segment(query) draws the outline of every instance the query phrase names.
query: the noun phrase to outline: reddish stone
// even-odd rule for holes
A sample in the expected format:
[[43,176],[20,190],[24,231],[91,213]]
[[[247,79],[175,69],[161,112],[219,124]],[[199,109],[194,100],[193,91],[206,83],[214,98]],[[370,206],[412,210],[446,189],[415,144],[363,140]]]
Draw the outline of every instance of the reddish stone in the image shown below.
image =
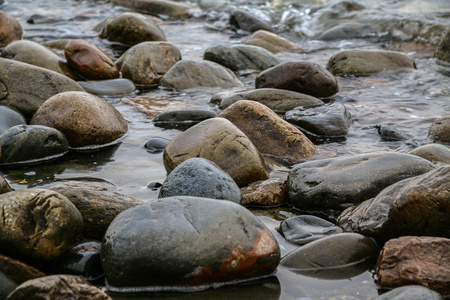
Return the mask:
[[23,34],[22,28],[18,21],[13,17],[9,15],[2,11],[0,11],[0,48],[4,47],[10,43],[15,40],[19,40],[22,38],[22,34]]
[[421,285],[429,288],[446,295],[450,293],[450,239],[445,238],[429,237],[404,236],[399,238],[389,240],[385,245],[379,256],[376,269],[377,283],[383,287],[397,287],[405,285]]
[[255,182],[246,187],[242,188],[241,190],[243,197],[242,205],[274,206],[282,205],[286,202],[287,196],[287,186],[285,180],[281,179],[267,179],[269,180]]
[[28,280],[29,280],[41,277],[46,276],[45,274],[31,266],[28,265],[18,260],[0,254],[0,269],[2,273],[13,281],[17,284],[20,284]]
[[67,43],[64,51],[68,64],[80,75],[89,80],[104,80],[118,78],[120,76],[118,67],[115,64],[103,51],[93,44],[87,41],[78,39],[79,40],[72,40]]

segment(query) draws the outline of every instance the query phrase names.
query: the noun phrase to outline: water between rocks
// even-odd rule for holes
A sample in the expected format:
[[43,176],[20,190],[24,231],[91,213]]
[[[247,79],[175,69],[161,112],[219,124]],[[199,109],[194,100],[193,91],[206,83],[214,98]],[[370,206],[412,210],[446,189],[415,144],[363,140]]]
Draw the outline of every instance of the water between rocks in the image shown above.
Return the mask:
[[[313,140],[318,147],[317,155],[309,159],[316,159],[380,151],[407,152],[420,145],[429,143],[427,133],[432,121],[450,111],[450,69],[440,65],[434,58],[434,49],[439,38],[438,29],[450,25],[450,3],[446,0],[383,0],[375,1],[281,0],[268,1],[250,0],[230,0],[228,6],[246,8],[259,17],[272,22],[277,32],[297,43],[303,51],[277,54],[279,60],[309,60],[325,66],[331,56],[342,49],[381,49],[403,51],[416,60],[417,70],[390,72],[364,77],[338,77],[340,92],[333,99],[344,104],[350,111],[354,121],[346,138],[338,140]],[[162,153],[148,153],[143,145],[151,138],[171,139],[181,132],[177,130],[164,130],[153,125],[152,119],[132,106],[121,102],[122,98],[145,96],[178,100],[177,109],[196,107],[218,111],[208,102],[216,91],[204,90],[186,94],[156,87],[139,90],[128,96],[103,98],[115,105],[129,122],[129,132],[119,145],[95,151],[71,152],[61,160],[47,164],[1,169],[0,173],[7,178],[15,189],[23,189],[52,181],[79,178],[111,186],[124,193],[146,200],[157,198],[158,191],[147,187],[150,183],[163,182],[166,176],[162,161]],[[6,0],[0,8],[18,19],[24,30],[24,38],[41,43],[58,39],[85,39],[97,45],[112,57],[118,58],[126,48],[99,39],[93,28],[106,17],[127,10],[120,7],[113,7],[107,0]],[[252,285],[229,287],[192,294],[156,294],[157,298],[178,298],[213,299],[236,297],[240,299],[254,299],[255,294],[262,299],[354,299],[371,299],[379,294],[369,270],[350,279],[326,280],[298,275],[280,267],[275,277],[270,280]],[[211,45],[223,42],[240,43],[242,37],[227,29],[228,18],[226,13],[196,9],[194,17],[187,20],[166,20],[160,27],[164,30],[168,41],[179,48],[184,59],[201,60],[205,49]],[[273,229],[279,226],[280,221],[300,213],[287,208],[252,209],[272,231],[279,241],[283,256],[297,247],[287,242]],[[320,33],[334,23],[338,24],[348,22],[355,24],[357,39],[317,40]],[[412,137],[405,141],[392,141],[382,140],[375,125],[390,125]],[[285,178],[290,170],[286,167],[277,166],[271,176]],[[254,87],[254,74],[241,74],[249,89]],[[355,2],[365,7],[354,13]],[[121,295],[113,295],[113,299],[129,299]],[[150,299],[145,296],[137,296],[136,299]]]

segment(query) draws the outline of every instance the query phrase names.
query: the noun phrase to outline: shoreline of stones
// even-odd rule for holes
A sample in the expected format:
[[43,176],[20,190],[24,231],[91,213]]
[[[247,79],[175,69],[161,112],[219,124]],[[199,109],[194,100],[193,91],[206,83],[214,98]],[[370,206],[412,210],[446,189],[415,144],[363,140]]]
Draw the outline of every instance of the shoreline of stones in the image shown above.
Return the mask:
[[[249,39],[254,45],[214,45],[206,50],[203,61],[182,60],[179,50],[168,42],[153,17],[129,12],[111,17],[98,25],[99,37],[131,46],[116,62],[96,46],[84,40],[61,41],[67,63],[48,48],[34,42],[22,40],[21,24],[2,12],[2,30],[0,125],[0,165],[34,161],[64,154],[71,148],[100,147],[118,140],[128,132],[128,122],[115,108],[99,96],[131,93],[137,85],[159,84],[177,90],[211,87],[229,91],[216,94],[211,99],[222,111],[217,115],[202,111],[167,112],[155,117],[155,124],[170,126],[189,123],[188,128],[167,144],[159,145],[168,175],[156,200],[145,202],[91,183],[75,182],[57,183],[43,189],[12,190],[4,178],[0,178],[0,281],[6,288],[0,292],[1,299],[21,299],[40,292],[45,297],[56,297],[66,292],[65,283],[78,286],[77,297],[109,299],[108,295],[87,282],[99,283],[105,280],[116,289],[156,286],[194,287],[247,280],[273,274],[280,264],[302,274],[320,273],[319,278],[341,278],[331,268],[353,274],[361,271],[360,264],[370,262],[375,270],[377,285],[392,288],[408,285],[423,285],[431,291],[416,287],[395,289],[377,298],[388,299],[388,293],[423,294],[432,299],[450,294],[450,272],[446,266],[450,251],[450,150],[444,144],[450,144],[449,115],[438,119],[430,126],[429,137],[436,143],[419,147],[408,153],[374,153],[309,161],[303,160],[314,155],[316,148],[298,127],[320,136],[344,137],[353,121],[349,112],[338,102],[325,103],[321,100],[335,95],[339,90],[335,76],[349,75],[363,76],[395,69],[416,68],[414,61],[401,52],[356,50],[342,51],[331,57],[326,68],[307,61],[279,62],[272,52],[294,50],[296,45],[271,32],[253,19],[239,27],[255,33]],[[282,257],[278,243],[266,226],[243,205],[272,205],[288,204],[300,210],[333,210],[336,214],[336,224],[309,215],[286,220],[279,227],[287,241],[300,245],[298,249]],[[265,156],[292,167],[286,182],[269,178],[271,166]],[[183,19],[190,7],[163,0],[158,12]],[[247,91],[235,72],[244,70],[258,70],[254,90]],[[449,54],[448,33],[443,38],[437,53]],[[152,1],[138,1],[133,9],[145,10]],[[229,22],[249,19],[241,12],[237,12]],[[80,266],[80,258],[90,258],[91,263]],[[127,6],[127,1],[114,0],[114,4]],[[436,54],[444,62],[446,55]],[[69,269],[70,264],[82,269]]]

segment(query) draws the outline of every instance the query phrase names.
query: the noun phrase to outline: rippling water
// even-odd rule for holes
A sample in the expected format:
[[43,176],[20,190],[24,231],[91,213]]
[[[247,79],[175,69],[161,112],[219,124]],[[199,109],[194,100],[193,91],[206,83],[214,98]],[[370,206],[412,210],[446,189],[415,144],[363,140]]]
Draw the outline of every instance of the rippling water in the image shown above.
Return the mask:
[[[403,51],[416,60],[417,70],[384,73],[367,77],[338,77],[340,91],[334,100],[344,103],[352,114],[354,122],[345,140],[333,141],[316,141],[319,151],[312,159],[381,151],[407,152],[415,147],[428,143],[427,133],[432,121],[450,111],[450,70],[436,63],[433,52],[440,35],[446,26],[450,26],[450,2],[446,0],[363,0],[359,1],[293,0],[256,1],[227,1],[226,9],[219,11],[195,10],[193,18],[186,20],[165,20],[161,27],[167,36],[167,40],[179,48],[184,59],[201,60],[205,49],[211,45],[221,42],[239,43],[243,37],[227,29],[227,10],[232,7],[244,8],[273,24],[278,33],[296,42],[303,51],[278,54],[280,60],[309,60],[325,66],[330,56],[342,49],[382,49]],[[122,97],[104,98],[113,104],[129,121],[129,132],[120,145],[96,151],[77,153],[73,152],[57,162],[41,165],[1,169],[0,174],[4,175],[15,189],[23,189],[56,180],[83,178],[114,186],[124,193],[146,200],[157,198],[157,192],[146,187],[154,181],[162,183],[166,175],[162,162],[162,154],[150,154],[142,147],[148,139],[159,137],[170,139],[181,133],[176,130],[163,130],[154,126],[151,118],[120,101]],[[19,19],[24,31],[24,38],[41,43],[58,39],[82,38],[92,42],[117,59],[125,49],[98,38],[93,28],[106,17],[128,10],[120,7],[114,7],[107,1],[43,0],[8,0],[0,8]],[[256,290],[268,288],[271,292],[264,295],[263,299],[326,299],[345,295],[353,299],[370,299],[379,294],[369,271],[346,280],[323,280],[297,275],[280,268],[275,282],[263,283],[254,287],[235,287],[196,294],[195,298],[216,299],[221,295],[228,298],[235,294],[240,299],[251,299]],[[158,88],[139,91],[125,97],[147,96],[180,99],[178,109],[194,106],[218,110],[208,103],[214,92],[208,90],[191,93],[180,93]],[[293,216],[295,212],[285,208],[253,211],[271,228],[277,227],[280,220]],[[412,137],[407,141],[390,142],[380,139],[375,125],[390,125]],[[337,26],[353,29],[352,38],[340,36],[331,30]],[[284,255],[295,248],[273,230],[279,241]],[[276,177],[286,177],[288,169],[280,166],[271,174]],[[254,76],[242,77],[250,89],[254,84]],[[175,296],[164,294],[157,297],[170,298]],[[128,297],[116,296],[116,300]],[[34,24],[26,21],[34,19]],[[184,295],[187,299],[193,295]]]

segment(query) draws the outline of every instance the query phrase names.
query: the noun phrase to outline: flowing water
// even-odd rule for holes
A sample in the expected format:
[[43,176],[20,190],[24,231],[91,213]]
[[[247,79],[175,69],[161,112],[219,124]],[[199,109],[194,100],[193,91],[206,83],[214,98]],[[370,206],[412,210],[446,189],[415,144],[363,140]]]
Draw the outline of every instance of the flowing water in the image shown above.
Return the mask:
[[[277,54],[280,60],[309,60],[325,66],[332,54],[344,49],[381,49],[403,51],[416,60],[417,70],[389,72],[367,77],[338,77],[340,93],[331,100],[343,103],[351,112],[354,122],[345,139],[335,140],[314,140],[319,149],[313,159],[382,151],[407,152],[416,147],[428,143],[427,134],[432,121],[450,112],[450,69],[433,59],[436,44],[445,27],[450,25],[450,2],[446,0],[363,0],[359,1],[297,0],[251,1],[229,0],[224,9],[218,11],[195,9],[193,17],[187,20],[173,20],[165,18],[160,26],[167,36],[167,40],[179,48],[184,59],[201,60],[205,49],[211,45],[224,42],[239,43],[245,38],[241,32],[233,32],[227,27],[229,9],[235,7],[243,8],[272,23],[277,33],[297,43],[303,51]],[[219,111],[208,102],[216,90],[200,90],[182,93],[157,87],[149,89],[141,89],[130,95],[104,98],[115,106],[129,122],[129,132],[120,144],[98,150],[79,152],[73,151],[60,160],[45,164],[18,167],[0,170],[15,189],[39,186],[53,181],[80,178],[111,186],[124,193],[146,200],[156,199],[158,191],[148,187],[149,183],[163,182],[166,175],[162,161],[162,153],[153,154],[146,151],[144,144],[151,138],[171,139],[181,132],[177,130],[164,130],[153,125],[151,118],[121,99],[142,96],[171,99],[175,110],[196,107]],[[107,0],[6,0],[0,8],[18,19],[24,30],[24,38],[41,43],[55,40],[80,38],[93,42],[115,59],[126,49],[98,38],[93,28],[106,17],[128,10],[112,6]],[[379,292],[369,271],[357,272],[351,279],[323,279],[293,273],[280,267],[276,275],[262,282],[228,287],[191,294],[154,293],[156,298],[237,299],[279,299],[372,299]],[[287,242],[274,230],[282,220],[300,213],[284,207],[273,209],[252,209],[278,238],[283,256],[297,247]],[[410,136],[407,141],[385,141],[379,135],[375,125],[390,125]],[[336,26],[342,26],[353,29],[350,39],[347,35],[337,39],[328,39],[325,31]],[[290,168],[276,166],[271,176],[285,178]],[[250,90],[254,85],[254,74],[243,74],[242,79]],[[113,299],[128,299],[133,297],[115,294]],[[221,3],[226,1],[200,1],[204,3]],[[151,297],[139,295],[134,298],[147,299]]]

